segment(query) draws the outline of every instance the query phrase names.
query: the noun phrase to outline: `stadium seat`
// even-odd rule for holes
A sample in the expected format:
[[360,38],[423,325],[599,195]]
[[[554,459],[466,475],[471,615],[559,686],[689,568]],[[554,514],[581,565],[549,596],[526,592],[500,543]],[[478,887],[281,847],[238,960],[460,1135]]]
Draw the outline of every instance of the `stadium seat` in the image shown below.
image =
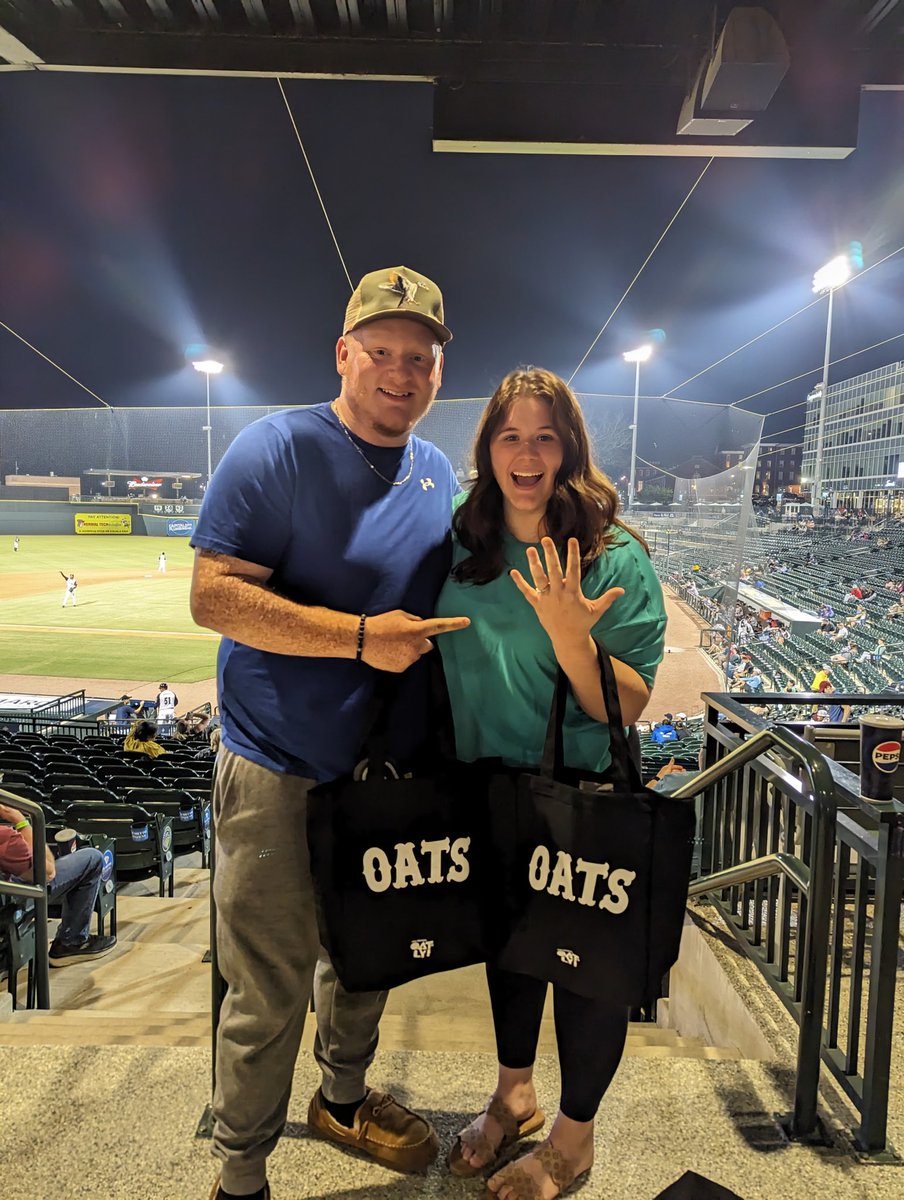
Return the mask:
[[[100,851],[103,861],[100,885],[94,908],[97,918],[97,936],[104,936],[108,917],[110,922],[110,933],[115,936],[117,932],[117,921],[115,875],[115,843],[112,837],[101,834],[88,835],[77,832],[78,848],[92,847]],[[59,813],[54,820],[48,819],[47,832],[49,837],[54,833],[68,826],[68,817]],[[61,904],[49,904],[49,916],[56,917],[61,914]]]
[[77,831],[91,835],[104,835],[114,839],[116,879],[145,878],[156,875],[159,879],[159,896],[174,896],[173,847],[173,819],[162,813],[152,813],[137,804],[120,802],[114,797],[112,802],[101,801],[72,803],[66,806],[65,817]]
[[65,785],[54,789],[49,794],[50,803],[57,808],[63,810],[70,804],[84,802],[116,802],[118,798],[111,790],[99,785]]
[[191,795],[184,790],[164,788],[143,788],[133,787],[123,797],[129,802],[138,804],[152,812],[161,812],[173,818],[173,840],[175,853],[186,854],[201,851],[203,869],[209,868],[211,814],[209,800]]
[[0,763],[0,786],[11,789],[16,784],[26,786],[37,789],[40,785],[39,776],[28,771],[8,768]]
[[52,794],[56,789],[70,787],[98,787],[102,786],[101,780],[87,772],[65,772],[51,771],[43,775],[42,782],[46,791]]
[[0,965],[7,971],[7,987],[12,999],[13,1010],[17,1007],[18,974],[23,966],[27,967],[27,990],[26,1007],[33,1008],[36,1000],[35,956],[35,918],[32,902],[0,894]]

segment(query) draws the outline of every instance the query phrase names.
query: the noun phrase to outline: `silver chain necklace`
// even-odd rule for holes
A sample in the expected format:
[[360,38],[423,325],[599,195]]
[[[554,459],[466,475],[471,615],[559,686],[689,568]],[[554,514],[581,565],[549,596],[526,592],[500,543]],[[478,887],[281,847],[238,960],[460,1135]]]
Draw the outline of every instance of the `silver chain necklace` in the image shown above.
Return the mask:
[[412,476],[414,463],[414,449],[410,436],[408,441],[409,469],[405,477],[400,480],[391,480],[381,473],[367,457],[361,448],[354,439],[340,416],[334,404],[331,406],[344,433],[350,443],[370,469],[384,482],[394,487],[398,487],[407,483]]

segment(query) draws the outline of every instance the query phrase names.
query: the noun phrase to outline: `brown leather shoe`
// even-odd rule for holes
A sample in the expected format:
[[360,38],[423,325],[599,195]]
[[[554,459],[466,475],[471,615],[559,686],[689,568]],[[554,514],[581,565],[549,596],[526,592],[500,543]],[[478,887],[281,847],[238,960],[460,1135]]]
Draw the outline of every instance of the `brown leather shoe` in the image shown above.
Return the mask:
[[322,1092],[319,1088],[309,1105],[307,1124],[314,1135],[363,1153],[387,1166],[403,1172],[423,1172],[437,1157],[439,1145],[436,1133],[425,1119],[395,1101],[391,1095],[370,1090],[355,1115],[351,1128],[338,1124],[324,1105]]

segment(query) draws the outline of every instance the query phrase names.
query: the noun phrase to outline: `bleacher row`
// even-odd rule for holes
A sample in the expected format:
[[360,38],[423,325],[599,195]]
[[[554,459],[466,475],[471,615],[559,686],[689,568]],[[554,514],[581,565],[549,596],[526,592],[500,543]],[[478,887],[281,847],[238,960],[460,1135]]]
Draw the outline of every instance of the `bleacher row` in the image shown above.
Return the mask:
[[48,837],[67,826],[88,837],[96,835],[113,839],[116,881],[159,876],[159,895],[173,894],[173,856],[200,851],[204,868],[208,865],[210,840],[210,795],[214,757],[196,758],[203,743],[184,743],[168,739],[159,739],[168,753],[157,758],[122,750],[121,739],[109,737],[78,738],[58,734],[10,733],[0,725],[0,788],[41,805],[47,821]]

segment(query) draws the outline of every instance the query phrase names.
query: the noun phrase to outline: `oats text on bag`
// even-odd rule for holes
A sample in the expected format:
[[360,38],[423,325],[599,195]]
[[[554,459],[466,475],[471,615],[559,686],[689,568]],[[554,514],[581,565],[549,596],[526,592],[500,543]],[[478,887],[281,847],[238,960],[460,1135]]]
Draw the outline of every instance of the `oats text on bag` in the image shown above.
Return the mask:
[[[611,871],[608,863],[593,862],[578,858],[576,864],[572,867],[572,856],[564,851],[558,850],[554,867],[551,861],[551,852],[545,845],[538,845],[533,852],[528,869],[530,886],[536,891],[546,890],[549,895],[573,902],[576,898],[581,905],[590,906],[597,905],[596,892],[598,881],[604,880],[609,891],[598,901],[598,907],[614,914],[622,913],[627,909],[629,902],[627,891],[636,876],[636,872],[620,868]],[[579,895],[574,895],[575,875],[583,876],[583,885]]]
[[423,862],[423,871],[413,842],[399,843],[394,846],[395,860],[393,864],[388,854],[380,847],[371,847],[363,854],[363,873],[368,886],[372,892],[383,892],[392,887],[398,889],[425,884],[465,882],[471,870],[466,856],[472,839],[462,836],[452,841],[448,838],[421,842],[419,853]]

